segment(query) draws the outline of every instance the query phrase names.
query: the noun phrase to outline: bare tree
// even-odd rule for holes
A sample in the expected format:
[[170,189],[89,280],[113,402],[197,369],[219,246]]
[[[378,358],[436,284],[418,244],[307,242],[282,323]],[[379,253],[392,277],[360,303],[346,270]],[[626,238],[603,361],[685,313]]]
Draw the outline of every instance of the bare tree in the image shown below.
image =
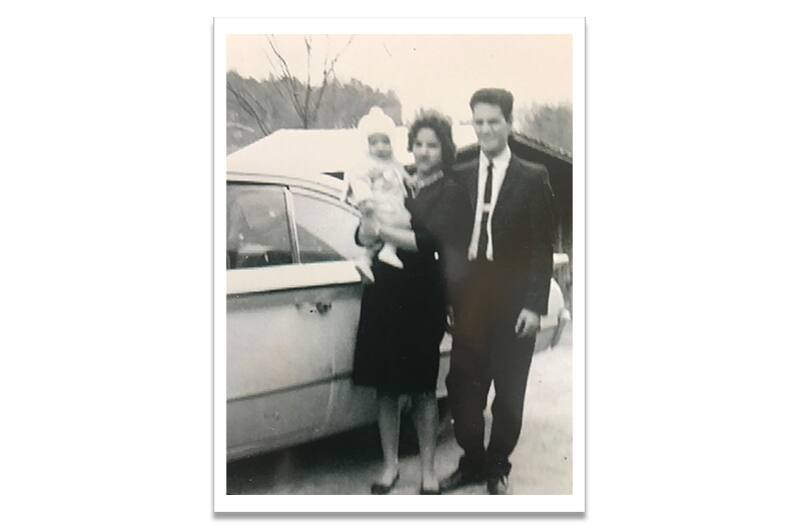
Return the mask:
[[282,128],[352,128],[372,106],[379,105],[397,123],[401,122],[402,107],[396,94],[390,90],[384,93],[354,78],[343,84],[337,78],[337,69],[355,37],[344,37],[336,46],[330,37],[299,37],[293,42],[302,46],[291,54],[287,42],[277,37],[263,36],[263,71],[266,75],[263,79],[244,78],[235,70],[228,70],[226,87],[228,106],[228,149],[232,151],[250,144]]
[[306,54],[306,75],[304,84],[294,74],[284,56],[278,48],[272,36],[268,36],[267,40],[273,57],[268,54],[267,58],[274,73],[281,82],[284,95],[295,111],[303,128],[307,129],[316,122],[322,100],[329,84],[335,77],[335,67],[342,54],[353,41],[354,36],[350,36],[347,42],[331,59],[328,54],[329,46],[323,62],[321,79],[319,88],[312,86],[311,75],[311,65],[313,50],[312,38],[307,36],[304,39]]
[[233,95],[240,107],[252,117],[253,117],[264,136],[268,135],[272,132],[266,123],[269,115],[267,110],[258,100],[250,94],[244,86],[239,89],[234,88],[231,83],[227,80],[227,90]]

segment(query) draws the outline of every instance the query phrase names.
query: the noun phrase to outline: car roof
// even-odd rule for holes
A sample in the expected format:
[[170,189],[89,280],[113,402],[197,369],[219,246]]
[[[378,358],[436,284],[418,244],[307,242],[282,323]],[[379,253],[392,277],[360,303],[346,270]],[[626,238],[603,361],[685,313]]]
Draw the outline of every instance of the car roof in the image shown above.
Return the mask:
[[335,177],[323,174],[303,174],[292,176],[237,172],[227,172],[227,182],[232,183],[236,182],[258,184],[266,184],[281,185],[296,188],[302,188],[321,193],[338,200],[342,198],[346,190],[345,185],[343,181]]

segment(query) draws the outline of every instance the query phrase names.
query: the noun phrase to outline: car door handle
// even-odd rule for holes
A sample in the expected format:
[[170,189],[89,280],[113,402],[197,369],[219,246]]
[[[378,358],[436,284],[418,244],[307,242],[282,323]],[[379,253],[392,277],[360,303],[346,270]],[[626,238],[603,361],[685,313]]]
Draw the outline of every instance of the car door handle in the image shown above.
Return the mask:
[[295,304],[297,310],[311,314],[316,313],[323,315],[330,311],[332,307],[332,302],[328,301],[319,301],[315,303],[305,302],[299,302]]
[[332,302],[328,301],[320,301],[315,304],[317,311],[321,314],[326,314],[332,307]]

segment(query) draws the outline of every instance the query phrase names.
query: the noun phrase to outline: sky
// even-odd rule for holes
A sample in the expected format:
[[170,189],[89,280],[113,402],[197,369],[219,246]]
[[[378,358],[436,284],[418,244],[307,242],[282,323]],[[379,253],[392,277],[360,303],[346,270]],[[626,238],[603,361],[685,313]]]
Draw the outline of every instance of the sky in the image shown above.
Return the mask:
[[[336,67],[337,78],[344,83],[353,77],[383,91],[393,89],[401,101],[404,121],[410,121],[419,108],[434,108],[450,116],[455,122],[466,121],[471,117],[468,102],[472,93],[479,88],[491,86],[509,89],[515,95],[515,105],[572,103],[572,44],[570,35],[472,35],[468,36],[450,35],[356,35],[345,49],[349,35],[317,35],[311,37],[312,48],[311,81],[318,84],[326,51],[331,58],[341,51]],[[261,79],[268,77],[271,71],[269,44],[265,35],[235,35],[228,37],[228,69],[237,71],[241,76]],[[306,52],[302,36],[275,35],[273,41],[295,75],[304,79],[307,73]]]

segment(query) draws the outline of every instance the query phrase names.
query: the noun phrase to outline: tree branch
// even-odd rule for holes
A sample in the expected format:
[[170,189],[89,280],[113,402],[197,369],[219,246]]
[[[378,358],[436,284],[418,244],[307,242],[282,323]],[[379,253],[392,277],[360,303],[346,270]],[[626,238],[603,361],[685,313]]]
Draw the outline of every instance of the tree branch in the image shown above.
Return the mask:
[[355,36],[351,35],[347,42],[338,53],[334,56],[333,60],[329,63],[327,53],[323,66],[323,75],[319,93],[313,108],[313,119],[316,120],[323,96],[328,85],[328,83],[331,78],[335,78],[335,65],[342,54],[352,42]]
[[[335,76],[335,68],[338,61],[344,52],[350,45],[356,36],[351,35],[346,43],[335,55],[333,59],[329,59],[329,45],[326,49],[320,86],[317,94],[314,94],[314,88],[312,84],[311,68],[313,49],[313,38],[309,36],[303,36],[306,53],[306,77],[305,84],[293,75],[288,63],[277,47],[272,36],[267,36],[268,44],[278,63],[277,68],[268,52],[267,57],[273,72],[277,75],[282,91],[293,107],[303,127],[307,128],[316,122],[323,97],[330,82]],[[299,93],[298,87],[303,93]]]
[[270,47],[280,63],[282,72],[279,77],[288,87],[288,93],[290,101],[301,120],[303,119],[302,114],[302,106],[298,95],[296,92],[294,78],[287,62],[274,44],[271,37],[268,36],[267,39]]
[[245,97],[234,89],[230,82],[227,82],[227,89],[234,97],[241,108],[255,119],[257,124],[264,135],[265,136],[269,135],[271,132],[262,119]]
[[309,123],[309,102],[312,89],[311,82],[311,59],[312,49],[311,42],[309,37],[304,37],[305,47],[306,45],[307,73],[307,77],[305,89],[305,94],[303,106],[304,126],[307,130]]

